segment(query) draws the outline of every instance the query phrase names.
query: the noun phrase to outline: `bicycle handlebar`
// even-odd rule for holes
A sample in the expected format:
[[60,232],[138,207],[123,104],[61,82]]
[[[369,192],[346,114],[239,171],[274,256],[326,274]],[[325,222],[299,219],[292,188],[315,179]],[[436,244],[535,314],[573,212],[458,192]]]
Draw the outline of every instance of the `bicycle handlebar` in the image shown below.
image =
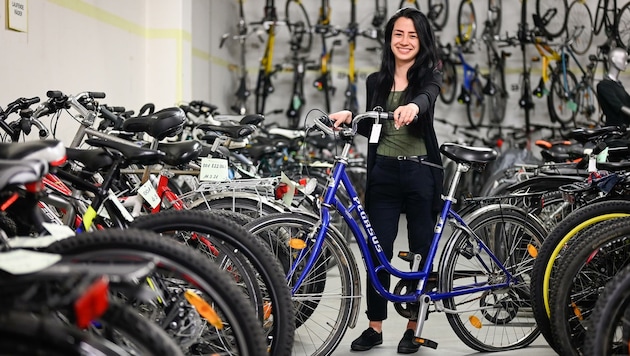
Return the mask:
[[[393,120],[394,116],[393,112],[386,112],[375,110],[369,111],[355,115],[352,121],[352,126],[350,136],[356,135],[358,123],[364,119],[369,118],[380,120]],[[329,115],[324,115],[314,120],[314,125],[319,129],[326,134],[331,136],[335,134],[333,128],[332,130],[333,122],[328,116]],[[413,121],[417,121],[418,117],[416,114]]]

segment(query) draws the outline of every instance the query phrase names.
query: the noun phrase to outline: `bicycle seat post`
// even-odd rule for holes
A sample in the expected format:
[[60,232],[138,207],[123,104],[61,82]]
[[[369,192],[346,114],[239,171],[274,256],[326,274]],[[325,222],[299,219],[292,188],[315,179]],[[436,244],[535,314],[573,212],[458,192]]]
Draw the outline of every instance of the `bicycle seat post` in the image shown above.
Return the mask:
[[443,200],[448,200],[452,202],[456,204],[457,200],[455,197],[458,185],[462,175],[470,170],[471,165],[467,163],[458,163],[457,168],[451,181],[449,189],[448,194]]

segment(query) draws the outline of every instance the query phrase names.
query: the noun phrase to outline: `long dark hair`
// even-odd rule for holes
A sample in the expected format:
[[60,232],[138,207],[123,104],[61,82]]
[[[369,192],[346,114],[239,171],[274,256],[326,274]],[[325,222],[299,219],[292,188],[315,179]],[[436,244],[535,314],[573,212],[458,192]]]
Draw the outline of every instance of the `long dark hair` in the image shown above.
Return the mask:
[[408,83],[408,87],[405,94],[405,101],[408,102],[416,96],[417,96],[424,83],[431,74],[434,68],[438,64],[437,46],[434,34],[427,17],[420,11],[414,8],[404,8],[395,13],[389,20],[385,29],[385,42],[383,46],[381,67],[377,75],[377,85],[373,102],[376,105],[383,105],[386,101],[394,81],[395,63],[395,58],[391,48],[391,41],[394,25],[397,20],[402,17],[411,19],[418,36],[420,46],[420,50],[407,74]]

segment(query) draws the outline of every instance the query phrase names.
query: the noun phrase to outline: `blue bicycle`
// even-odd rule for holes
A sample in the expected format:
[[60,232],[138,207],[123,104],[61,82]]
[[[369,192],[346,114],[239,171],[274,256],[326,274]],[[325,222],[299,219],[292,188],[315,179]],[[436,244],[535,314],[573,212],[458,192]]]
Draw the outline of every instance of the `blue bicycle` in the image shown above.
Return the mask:
[[[411,270],[403,271],[388,261],[371,226],[369,219],[346,172],[350,149],[359,121],[368,118],[383,120],[391,118],[391,113],[372,111],[356,115],[350,127],[335,133],[330,127],[330,120],[325,116],[315,121],[315,126],[330,135],[337,134],[345,143],[333,167],[319,207],[320,216],[298,211],[270,215],[257,219],[246,225],[246,229],[269,242],[285,269],[296,312],[296,332],[293,355],[328,355],[334,351],[347,329],[355,327],[360,310],[361,285],[358,266],[345,238],[330,223],[332,214],[340,214],[356,238],[368,275],[381,295],[393,302],[398,313],[407,318],[419,320],[414,342],[434,349],[438,343],[422,337],[423,322],[429,312],[445,312],[454,331],[465,344],[478,351],[502,351],[524,347],[536,339],[539,333],[531,308],[529,292],[529,276],[537,250],[542,244],[546,231],[538,219],[514,205],[488,204],[463,217],[451,209],[461,176],[471,169],[478,169],[498,157],[494,149],[470,147],[456,144],[443,144],[439,150],[458,165],[444,200],[444,204],[435,226],[433,240],[428,257],[401,251],[398,256],[409,263]],[[392,291],[386,290],[375,276],[382,270],[400,279]],[[351,200],[347,207],[335,195],[339,189],[345,189]],[[436,272],[431,271],[439,246],[442,252]],[[451,231],[443,245],[441,241],[447,221]],[[372,257],[371,250],[376,251],[376,260]],[[422,269],[422,259],[426,260]]]
[[480,71],[478,65],[472,65],[465,60],[464,53],[469,51],[468,45],[456,45],[457,50],[456,53],[463,70],[463,77],[460,94],[456,100],[461,104],[465,104],[467,108],[467,114],[468,120],[472,128],[477,128],[482,125],[484,117],[486,104],[484,96],[484,87],[480,78]]

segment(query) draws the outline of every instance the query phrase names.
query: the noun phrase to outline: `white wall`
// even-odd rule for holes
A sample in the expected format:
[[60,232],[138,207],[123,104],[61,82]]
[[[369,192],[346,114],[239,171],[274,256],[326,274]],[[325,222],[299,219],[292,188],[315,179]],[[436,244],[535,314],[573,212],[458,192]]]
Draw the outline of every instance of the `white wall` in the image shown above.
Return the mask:
[[[183,101],[204,100],[218,105],[222,113],[229,113],[232,95],[236,88],[236,75],[239,64],[239,47],[234,41],[219,49],[219,39],[223,33],[236,31],[237,0],[30,0],[28,4],[28,33],[19,33],[6,28],[6,6],[0,6],[0,19],[5,25],[0,31],[3,54],[0,58],[0,69],[4,84],[0,89],[0,108],[19,97],[45,96],[46,90],[57,89],[72,94],[87,90],[107,92],[105,103],[137,110],[146,102],[154,102],[158,108],[175,105]],[[359,76],[360,107],[364,108],[364,75],[377,69],[380,58],[364,49],[374,45],[369,39],[359,38],[356,57]],[[336,49],[332,67],[337,94],[333,99],[332,110],[340,110],[343,103],[344,77],[347,70],[347,45]],[[287,110],[292,74],[283,71],[274,78],[276,92],[270,96],[267,108]],[[254,34],[247,41],[247,67],[253,89],[264,44]],[[503,0],[503,31],[514,36],[520,17],[520,0]],[[448,106],[438,102],[436,115],[455,123],[466,124],[464,106],[456,103]],[[323,107],[323,97],[311,85],[317,73],[308,71],[306,78],[307,109]],[[331,23],[344,27],[349,21],[350,2],[334,0]],[[519,48],[514,48],[508,63],[508,87],[518,83],[522,57]],[[518,106],[518,92],[511,92],[506,123],[520,125],[524,124],[524,112]],[[289,54],[287,29],[279,28],[273,63],[279,63]],[[448,25],[440,34],[443,42],[452,42],[455,36],[456,14],[459,1],[451,1]],[[265,0],[245,0],[246,17],[250,21],[261,20]],[[368,27],[372,17],[373,1],[359,1],[357,12],[360,28]],[[544,99],[535,99],[537,108],[532,113],[532,122],[549,122]],[[314,22],[318,12],[319,0],[303,0]],[[67,120],[60,123],[63,140],[72,137],[73,127]],[[475,55],[468,55],[467,59],[484,67],[484,52],[482,47]],[[316,36],[311,56],[315,60],[319,57],[320,42]],[[485,1],[475,1],[479,19],[483,19]],[[388,0],[389,15],[398,8],[398,0]],[[541,73],[535,63],[531,81],[535,85]],[[268,116],[268,120],[286,123],[284,114]],[[280,19],[284,16],[284,0],[276,0]],[[442,138],[450,138],[450,129],[437,127]],[[592,50],[605,39],[600,35],[594,39]],[[596,0],[587,0],[594,14]],[[630,73],[623,73],[621,80],[627,79]],[[420,0],[420,5],[426,7],[427,0]],[[254,99],[252,95],[250,102],[252,110]],[[531,45],[528,54],[534,54]]]

